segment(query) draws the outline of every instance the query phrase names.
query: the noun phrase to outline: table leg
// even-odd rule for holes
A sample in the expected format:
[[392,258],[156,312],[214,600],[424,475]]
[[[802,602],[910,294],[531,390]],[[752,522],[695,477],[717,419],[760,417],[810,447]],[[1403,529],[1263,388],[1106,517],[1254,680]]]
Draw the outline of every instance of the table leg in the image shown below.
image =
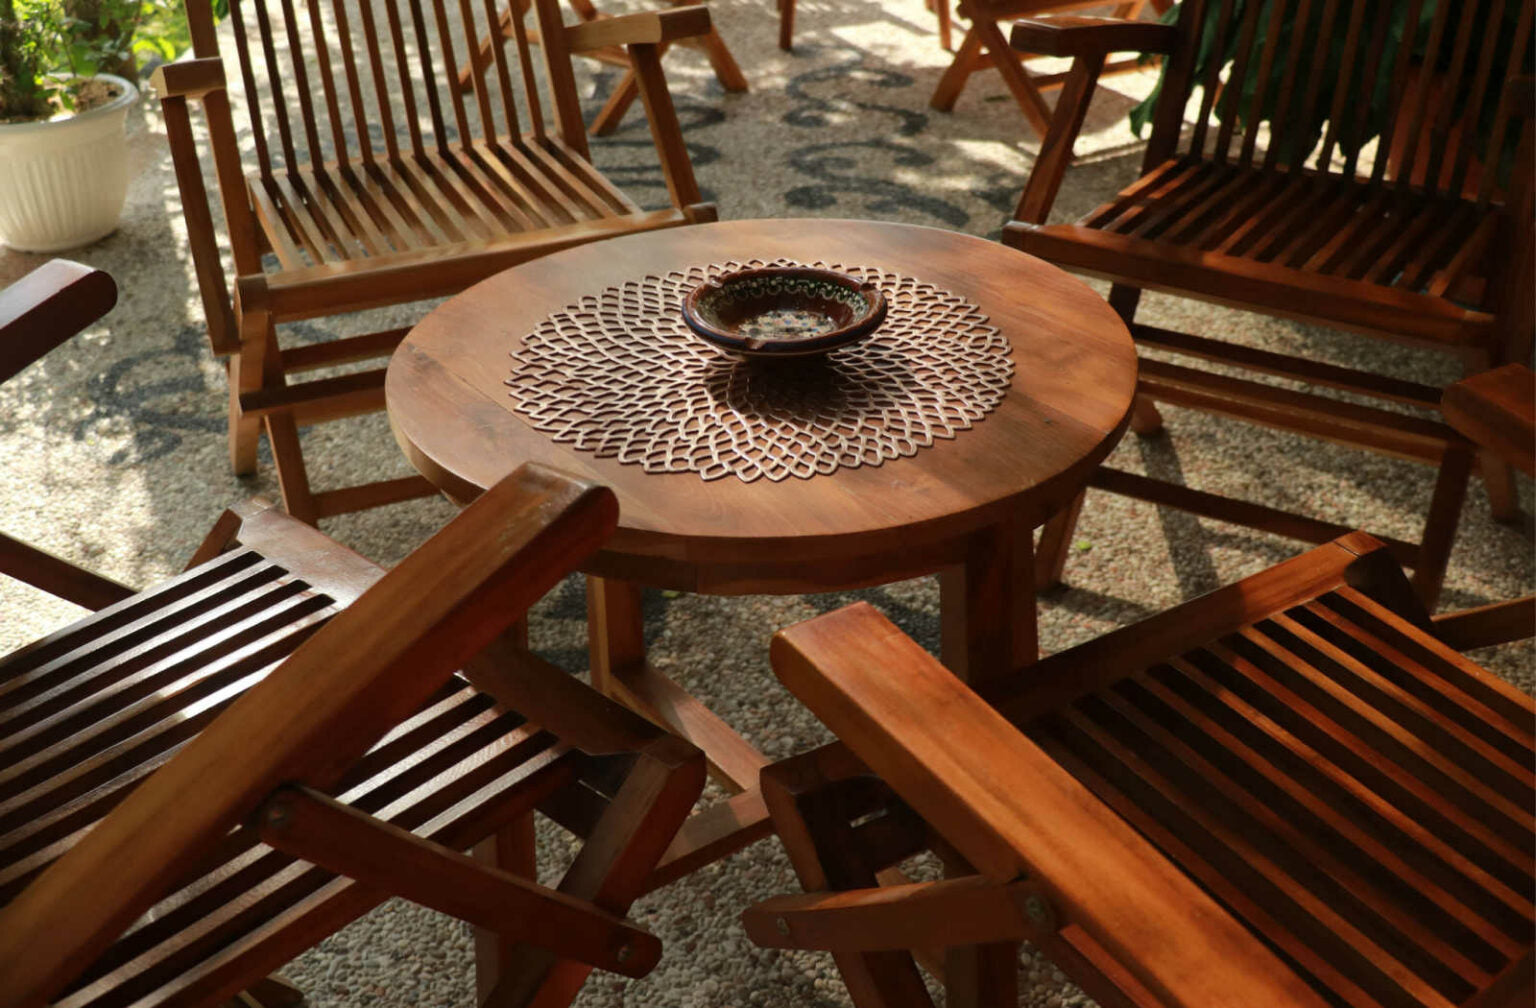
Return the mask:
[[649,666],[645,658],[640,587],[620,581],[588,576],[589,631],[592,675],[596,688],[658,724],[695,743],[706,755],[712,776],[732,793],[757,789],[760,769],[769,762],[758,750],[696,698],[664,674]]
[[1033,566],[1033,531],[1020,521],[1008,521],[972,535],[966,542],[963,564],[940,571],[941,657],[946,666],[967,682],[978,681],[1036,661],[1038,657],[1037,621]]
[[613,695],[617,679],[625,672],[644,668],[645,654],[643,635],[642,594],[639,586],[611,579],[587,576],[590,665],[593,686],[603,693]]

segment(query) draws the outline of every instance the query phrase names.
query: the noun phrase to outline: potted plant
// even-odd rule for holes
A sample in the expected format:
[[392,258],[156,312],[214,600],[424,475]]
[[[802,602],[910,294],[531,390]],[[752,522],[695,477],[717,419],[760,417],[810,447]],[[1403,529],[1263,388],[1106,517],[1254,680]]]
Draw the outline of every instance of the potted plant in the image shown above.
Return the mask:
[[139,93],[131,81],[106,69],[132,68],[132,39],[142,6],[135,0],[73,0],[0,0],[0,242],[22,251],[49,252],[86,245],[115,230],[127,191],[126,114]]

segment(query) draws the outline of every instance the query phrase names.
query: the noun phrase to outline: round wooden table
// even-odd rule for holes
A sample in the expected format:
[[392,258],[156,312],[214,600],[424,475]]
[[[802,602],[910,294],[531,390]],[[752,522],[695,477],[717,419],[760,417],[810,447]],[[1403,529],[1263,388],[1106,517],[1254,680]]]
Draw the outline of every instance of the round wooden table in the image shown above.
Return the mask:
[[[680,689],[646,666],[641,638],[639,586],[718,594],[814,592],[869,586],[939,572],[945,663],[969,679],[1034,660],[1036,653],[1032,530],[1071,502],[1125,429],[1136,383],[1136,357],[1127,328],[1099,295],[1055,266],[993,242],[932,228],[851,220],[735,220],[647,233],[570,248],[504,271],[450,299],[413,328],[393,356],[385,383],[388,414],[398,441],[416,468],[454,500],[467,501],[527,460],[550,464],[613,487],[622,508],[618,532],[588,564],[594,682],[644,712],[664,720],[702,744],[718,772],[744,789],[754,785],[762,757]],[[733,476],[707,481],[694,473],[656,473],[556,442],[512,411],[510,353],[552,313],[608,287],[690,265],[778,258],[876,267],[933,284],[976,304],[1011,343],[1015,365],[1011,386],[997,407],[973,428],[904,457],[803,479],[741,481]]]

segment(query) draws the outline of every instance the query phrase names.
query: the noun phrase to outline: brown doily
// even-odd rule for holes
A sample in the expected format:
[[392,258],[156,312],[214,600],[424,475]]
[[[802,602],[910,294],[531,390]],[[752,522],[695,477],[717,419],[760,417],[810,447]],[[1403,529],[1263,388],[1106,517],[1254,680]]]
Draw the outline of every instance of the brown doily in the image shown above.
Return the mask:
[[733,474],[745,482],[812,476],[914,454],[938,438],[953,438],[996,408],[1011,384],[1013,369],[1009,342],[974,304],[930,284],[871,267],[813,263],[879,283],[889,303],[888,318],[871,338],[816,359],[741,360],[709,345],[686,328],[679,307],[684,294],[708,278],[747,267],[799,264],[786,260],[694,266],[613,286],[549,316],[514,353],[510,388],[516,411],[555,441],[661,473],[696,472],[706,481]]

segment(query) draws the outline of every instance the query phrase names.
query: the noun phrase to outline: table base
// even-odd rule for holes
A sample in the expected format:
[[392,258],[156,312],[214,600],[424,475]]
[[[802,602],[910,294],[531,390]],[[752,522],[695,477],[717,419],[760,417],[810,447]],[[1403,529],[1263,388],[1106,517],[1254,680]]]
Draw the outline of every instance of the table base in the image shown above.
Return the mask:
[[[733,796],[693,813],[667,851],[647,888],[662,886],[774,833],[759,784],[760,771],[772,761],[714,712],[646,660],[641,605],[642,585],[588,574],[587,585],[591,675],[594,688],[698,746],[705,754],[710,775]],[[976,683],[1034,661],[1038,655],[1033,563],[1033,530],[1007,523],[974,533],[955,546],[961,562],[939,569],[941,624],[941,660],[964,681]]]

